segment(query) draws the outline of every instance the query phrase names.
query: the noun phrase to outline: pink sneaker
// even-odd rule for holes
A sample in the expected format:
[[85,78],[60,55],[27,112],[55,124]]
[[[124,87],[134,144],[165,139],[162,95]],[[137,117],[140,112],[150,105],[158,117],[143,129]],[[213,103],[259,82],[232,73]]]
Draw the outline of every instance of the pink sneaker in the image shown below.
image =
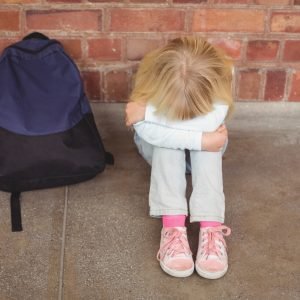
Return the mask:
[[231,232],[230,228],[223,226],[202,228],[200,230],[198,251],[196,261],[196,270],[199,275],[205,278],[210,279],[217,279],[223,276],[227,272],[228,266],[228,260],[226,248],[226,243],[223,236],[229,236]]
[[160,248],[157,254],[157,259],[159,260],[161,268],[168,274],[175,277],[185,277],[189,276],[193,273],[194,269],[194,264],[191,251],[188,242],[187,238],[186,227],[173,227],[169,228],[163,228],[161,233],[161,237]]

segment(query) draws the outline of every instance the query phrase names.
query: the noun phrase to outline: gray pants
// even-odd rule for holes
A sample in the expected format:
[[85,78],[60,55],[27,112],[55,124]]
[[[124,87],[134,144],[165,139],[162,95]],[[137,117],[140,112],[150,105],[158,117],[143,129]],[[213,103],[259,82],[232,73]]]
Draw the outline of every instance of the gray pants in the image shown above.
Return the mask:
[[[186,158],[185,151],[157,147],[149,144],[135,134],[135,142],[140,153],[144,158],[152,167],[149,197],[150,215],[154,217],[159,217],[163,215],[188,215],[188,208],[186,196]],[[190,155],[192,174],[192,183],[193,189],[189,204],[190,222],[211,221],[224,222],[225,204],[225,199],[223,191],[222,166],[222,152],[190,151]]]

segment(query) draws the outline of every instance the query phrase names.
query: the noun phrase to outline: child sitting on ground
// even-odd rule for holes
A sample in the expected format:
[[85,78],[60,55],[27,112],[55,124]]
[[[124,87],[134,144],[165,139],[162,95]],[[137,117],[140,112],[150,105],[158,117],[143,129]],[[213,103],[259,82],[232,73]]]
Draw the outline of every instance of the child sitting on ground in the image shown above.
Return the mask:
[[[206,41],[197,37],[185,37],[172,40],[165,46],[155,50],[144,57],[137,72],[133,91],[126,109],[126,126],[134,125],[135,133],[134,139],[140,153],[152,167],[149,197],[150,215],[154,217],[162,217],[162,227],[160,247],[157,255],[161,268],[170,275],[177,277],[185,277],[191,275],[195,267],[198,274],[204,278],[215,279],[222,277],[228,269],[228,260],[224,236],[230,235],[230,229],[224,225],[225,201],[222,176],[222,155],[225,151],[227,140],[227,129],[223,123],[233,104],[231,93],[232,67],[231,62],[219,51]],[[200,228],[198,251],[195,264],[188,242],[185,221],[189,210],[191,222],[199,222]],[[188,207],[186,196],[186,172],[191,172],[193,189]]]

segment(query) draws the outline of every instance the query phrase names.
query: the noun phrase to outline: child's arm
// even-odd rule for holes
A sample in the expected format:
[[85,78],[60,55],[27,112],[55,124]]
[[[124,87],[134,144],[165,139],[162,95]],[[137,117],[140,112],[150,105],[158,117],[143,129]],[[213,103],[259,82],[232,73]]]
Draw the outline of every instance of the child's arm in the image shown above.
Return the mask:
[[199,116],[189,120],[181,121],[169,121],[166,117],[156,114],[156,108],[149,104],[146,107],[144,119],[147,122],[163,125],[176,129],[180,129],[194,131],[208,132],[212,132],[216,130],[223,124],[227,114],[228,110],[228,106],[223,104],[214,104],[212,111],[202,116]]
[[203,133],[199,131],[193,131],[177,129],[143,121],[134,124],[134,128],[137,134],[143,139],[150,144],[160,147],[175,149],[179,149],[183,150],[185,149],[203,151],[216,152],[220,151],[226,142],[228,135],[226,127],[224,125],[219,127],[216,131],[213,132]]
[[202,132],[190,131],[176,129],[144,121],[142,121],[133,125],[135,130],[139,137],[140,137],[148,143],[155,146],[174,149],[179,149],[202,150]]
[[[168,122],[165,118],[157,117],[154,113],[153,107],[148,106],[146,111],[145,105],[136,103],[128,103],[126,109],[126,125],[129,126],[135,123],[134,128],[139,136],[149,143],[156,146],[177,149],[201,150],[212,151],[220,151],[227,139],[227,130],[225,126],[220,126],[225,117],[227,112],[227,108],[221,107],[221,109],[216,109],[212,112],[202,117],[196,118],[192,120],[179,122]],[[146,112],[146,118],[150,121],[142,121],[145,117],[145,110]],[[203,129],[207,131],[213,131],[202,133]]]
[[190,120],[180,121],[171,121],[164,117],[156,115],[155,111],[156,109],[150,104],[146,105],[134,102],[129,102],[126,107],[126,125],[130,126],[136,123],[144,120],[149,123],[161,125],[176,129],[179,129],[191,131],[212,132],[222,125],[227,114],[228,110],[228,106],[223,104],[215,104],[213,111],[205,115],[194,118]]

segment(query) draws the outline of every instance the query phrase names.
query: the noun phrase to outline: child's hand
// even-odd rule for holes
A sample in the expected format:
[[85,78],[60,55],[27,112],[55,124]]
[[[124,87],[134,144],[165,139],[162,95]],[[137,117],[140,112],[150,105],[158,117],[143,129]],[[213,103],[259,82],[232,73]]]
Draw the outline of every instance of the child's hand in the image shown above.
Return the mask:
[[126,126],[128,126],[129,127],[138,122],[144,120],[145,116],[146,105],[144,104],[139,103],[135,102],[130,102],[126,105],[125,114],[125,120]]
[[228,137],[228,133],[227,129],[225,125],[221,125],[216,131],[207,133],[203,133],[202,138],[202,149],[206,151],[213,152],[217,152],[221,151],[226,142]]

